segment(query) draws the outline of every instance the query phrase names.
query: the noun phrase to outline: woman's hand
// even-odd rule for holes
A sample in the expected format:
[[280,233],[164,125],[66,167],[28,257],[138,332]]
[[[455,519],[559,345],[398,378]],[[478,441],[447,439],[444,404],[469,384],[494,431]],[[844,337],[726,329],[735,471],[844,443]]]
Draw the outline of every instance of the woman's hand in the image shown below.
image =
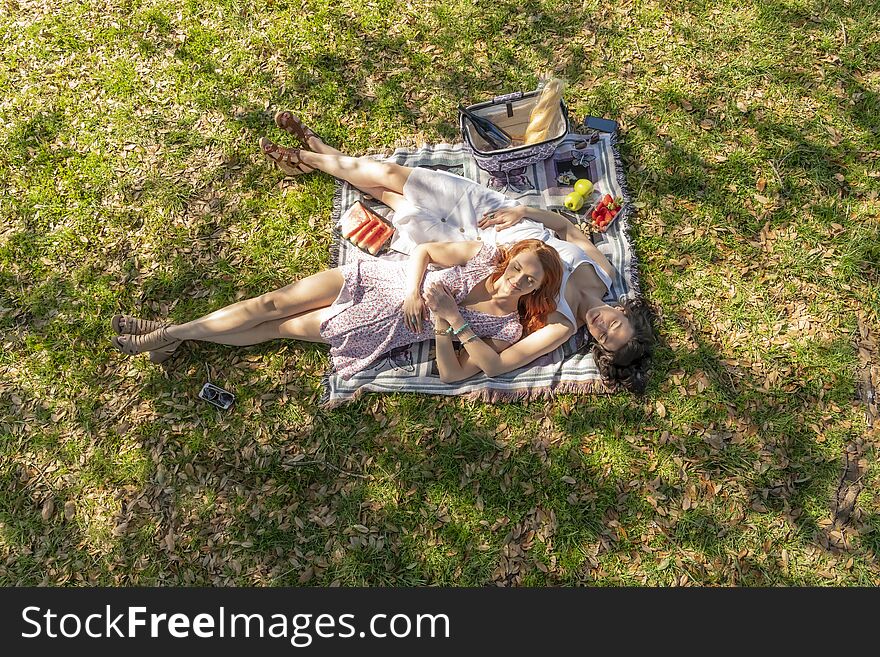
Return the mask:
[[451,321],[460,315],[456,301],[445,286],[437,281],[428,286],[425,291],[423,297],[425,305],[438,317],[447,322],[451,323]]
[[425,307],[425,303],[420,294],[417,292],[406,297],[402,308],[405,326],[412,332],[417,333],[421,333],[423,319],[427,319],[427,311]]
[[519,223],[525,216],[525,206],[518,206],[510,208],[501,208],[495,211],[485,213],[478,222],[478,228],[485,229],[491,226],[495,226],[496,231],[511,227]]

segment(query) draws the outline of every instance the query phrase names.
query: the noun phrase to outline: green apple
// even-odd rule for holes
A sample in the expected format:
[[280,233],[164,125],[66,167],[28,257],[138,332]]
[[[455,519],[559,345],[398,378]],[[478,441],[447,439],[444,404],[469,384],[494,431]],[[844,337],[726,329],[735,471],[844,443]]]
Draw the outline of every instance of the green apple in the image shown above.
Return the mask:
[[576,192],[572,192],[565,197],[564,203],[565,207],[571,210],[576,212],[582,207],[584,203],[584,199],[582,195]]
[[593,185],[591,181],[587,179],[578,179],[574,185],[574,190],[579,194],[584,197],[590,194],[593,189]]

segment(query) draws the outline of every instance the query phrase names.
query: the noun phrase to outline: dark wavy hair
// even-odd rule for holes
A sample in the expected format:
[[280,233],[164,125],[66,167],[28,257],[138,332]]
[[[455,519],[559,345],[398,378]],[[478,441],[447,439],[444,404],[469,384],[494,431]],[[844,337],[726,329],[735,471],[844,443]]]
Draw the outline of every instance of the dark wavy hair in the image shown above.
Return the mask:
[[592,346],[592,354],[605,385],[619,386],[628,391],[639,394],[643,393],[647,386],[649,369],[654,346],[654,331],[652,325],[652,312],[647,303],[640,299],[625,301],[619,308],[629,320],[634,330],[634,336],[618,350],[612,352],[605,349],[594,340]]

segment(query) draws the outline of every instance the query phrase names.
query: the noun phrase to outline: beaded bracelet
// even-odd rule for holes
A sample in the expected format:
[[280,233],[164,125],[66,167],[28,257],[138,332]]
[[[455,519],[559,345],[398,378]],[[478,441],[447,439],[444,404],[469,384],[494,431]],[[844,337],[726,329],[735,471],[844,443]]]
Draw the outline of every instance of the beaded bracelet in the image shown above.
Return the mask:
[[[462,326],[457,329],[453,330],[452,332],[454,336],[457,336],[470,326],[469,322],[465,322]],[[452,328],[451,326],[450,324],[450,328]]]
[[476,339],[480,339],[478,335],[474,333],[472,336],[461,342],[462,345],[466,344]]
[[447,329],[443,330],[434,330],[434,334],[438,336],[440,336],[449,335],[453,333],[453,329],[451,325]]

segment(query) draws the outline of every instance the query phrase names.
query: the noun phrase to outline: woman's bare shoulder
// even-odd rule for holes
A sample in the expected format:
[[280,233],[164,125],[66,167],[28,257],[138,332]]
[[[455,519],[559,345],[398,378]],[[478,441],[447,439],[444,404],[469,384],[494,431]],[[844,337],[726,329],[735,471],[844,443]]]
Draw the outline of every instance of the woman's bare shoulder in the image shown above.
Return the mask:
[[560,331],[564,329],[573,334],[575,330],[570,321],[567,317],[557,310],[555,310],[548,315],[546,320],[547,324],[545,328],[550,327],[555,332]]
[[[593,262],[591,261],[584,261],[577,266],[570,276],[569,281],[574,281],[576,287],[579,289],[587,288],[588,290],[604,294],[606,290],[606,286],[604,282],[597,272]],[[610,277],[612,272],[606,272]]]

